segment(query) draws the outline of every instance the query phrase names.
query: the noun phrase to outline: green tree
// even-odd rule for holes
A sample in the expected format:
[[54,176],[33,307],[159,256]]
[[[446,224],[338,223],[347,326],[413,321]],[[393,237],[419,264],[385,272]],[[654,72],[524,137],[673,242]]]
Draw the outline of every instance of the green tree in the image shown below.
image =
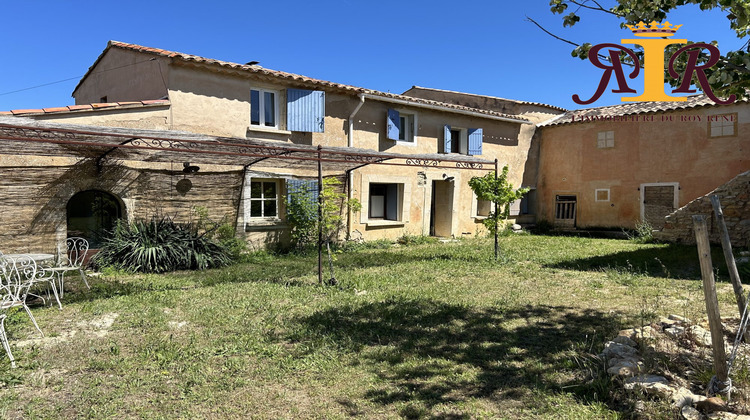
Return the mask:
[[[511,203],[522,198],[529,190],[529,188],[520,188],[515,190],[512,184],[507,181],[509,169],[505,164],[500,174],[488,173],[482,177],[473,177],[469,182],[469,186],[474,192],[478,199],[493,202],[494,208],[483,222],[490,232],[496,235],[500,229],[500,217],[502,213],[503,225],[503,229],[510,212],[510,207]],[[497,259],[497,243],[495,249],[495,256]]]
[[[591,0],[550,0],[551,13],[563,15],[563,27],[572,26],[581,21],[581,11],[591,11],[611,15],[621,20],[621,27],[625,28],[625,24],[635,25],[642,21],[648,23],[653,21],[662,22],[667,18],[668,13],[679,7],[692,4],[698,5],[702,11],[718,8],[725,12],[729,26],[740,39],[747,38],[750,33],[750,3],[746,0],[625,0],[603,1]],[[714,93],[721,97],[727,97],[733,94],[740,98],[747,97],[750,86],[750,40],[738,49],[730,51],[722,51],[722,55],[718,63],[706,72],[709,83]],[[576,46],[571,54],[582,59],[587,59],[592,43],[579,44],[553,35],[533,20],[528,19],[551,35]],[[676,68],[684,70],[688,54],[681,54],[676,61]],[[681,81],[674,78],[666,72],[666,78],[672,87],[677,87]],[[672,44],[665,53],[668,58],[681,46]],[[698,63],[704,63],[708,57],[702,52]],[[635,51],[642,64],[643,54],[636,47]],[[623,62],[629,61],[629,57],[622,56]],[[692,40],[699,43],[704,41]]]

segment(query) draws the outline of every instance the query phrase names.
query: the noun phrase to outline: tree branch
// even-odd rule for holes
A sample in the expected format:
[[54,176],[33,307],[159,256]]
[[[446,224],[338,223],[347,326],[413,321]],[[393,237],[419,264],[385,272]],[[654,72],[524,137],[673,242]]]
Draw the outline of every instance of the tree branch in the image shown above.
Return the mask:
[[[580,47],[581,45],[569,40],[565,39],[554,34],[549,31],[533,19],[527,16],[526,15],[526,19],[537,26],[540,29],[549,35],[554,38],[572,45],[576,47]],[[611,63],[611,58],[607,56],[600,54],[596,55],[601,59]],[[631,67],[634,67],[634,64],[628,62],[622,61],[622,63]]]
[[527,21],[529,21],[534,24],[540,29],[546,33],[554,38],[572,45],[576,47],[578,47],[581,45],[566,39],[560,37],[554,34],[547,30],[537,22],[533,19],[527,16],[526,17]]
[[580,7],[592,10],[604,12],[619,17],[623,17],[616,13],[601,6],[602,5],[595,0],[591,0],[598,7],[594,7],[584,4],[588,2],[588,0],[582,1],[584,2],[580,2],[576,0],[568,0],[569,2],[577,5]]

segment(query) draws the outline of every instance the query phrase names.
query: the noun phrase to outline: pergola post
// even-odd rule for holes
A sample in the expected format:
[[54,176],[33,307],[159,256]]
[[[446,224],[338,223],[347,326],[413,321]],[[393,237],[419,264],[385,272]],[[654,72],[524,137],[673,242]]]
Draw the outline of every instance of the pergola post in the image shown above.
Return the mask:
[[323,286],[322,248],[323,236],[323,193],[322,163],[321,148],[322,148],[319,144],[317,149],[318,185],[318,276],[319,284]]
[[[495,203],[494,218],[495,225],[494,234],[494,252],[495,260],[497,260],[499,252],[498,237],[498,204],[496,199]],[[494,161],[494,168],[495,190],[494,191],[496,198],[498,193],[497,187],[498,173],[498,161],[497,157]]]

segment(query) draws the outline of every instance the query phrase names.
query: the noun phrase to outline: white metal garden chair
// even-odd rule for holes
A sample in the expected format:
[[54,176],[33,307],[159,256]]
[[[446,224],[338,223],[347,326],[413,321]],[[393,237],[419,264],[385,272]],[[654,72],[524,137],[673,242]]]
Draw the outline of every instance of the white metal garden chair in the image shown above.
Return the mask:
[[49,282],[51,286],[54,280],[51,274],[45,272],[42,268],[38,267],[35,261],[26,255],[13,258],[5,257],[0,260],[0,294],[3,304],[0,308],[3,313],[9,309],[15,307],[23,307],[34,325],[41,335],[44,336],[26,302],[29,290],[34,283],[41,282]]
[[89,244],[86,239],[78,237],[71,237],[66,240],[67,251],[66,260],[57,266],[46,270],[56,275],[58,281],[60,298],[64,295],[64,284],[65,274],[75,271],[79,273],[86,286],[90,289],[83,267],[84,261],[89,249]]
[[44,336],[26,302],[30,287],[36,282],[48,282],[54,288],[54,278],[52,274],[45,272],[43,268],[38,267],[35,261],[30,256],[8,257],[0,257],[0,340],[11,362],[11,367],[16,368],[15,360],[12,354],[4,324],[7,317],[7,311],[16,307],[23,307],[39,333]]

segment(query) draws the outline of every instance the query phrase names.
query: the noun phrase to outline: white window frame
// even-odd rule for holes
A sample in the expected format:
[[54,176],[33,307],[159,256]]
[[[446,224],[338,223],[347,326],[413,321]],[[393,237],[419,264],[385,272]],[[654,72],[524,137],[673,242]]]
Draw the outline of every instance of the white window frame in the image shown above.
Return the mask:
[[[458,152],[449,151],[449,153],[453,153],[457,154],[466,155],[468,156],[468,129],[461,127],[455,127],[451,126],[450,128],[451,134],[454,130],[459,132],[459,143]],[[451,139],[451,149],[453,149],[453,139]]]
[[[717,114],[709,116],[709,137],[725,137],[736,136],[737,132],[737,127],[738,113],[728,113],[726,114]],[[732,116],[731,121],[726,121],[723,117]],[[727,128],[731,128],[731,132],[727,132]]]
[[654,186],[652,187],[665,186],[672,186],[674,195],[673,200],[673,208],[678,210],[679,206],[679,194],[680,186],[679,182],[661,182],[657,183],[644,183],[640,184],[640,220],[645,220],[645,187]]
[[[471,217],[477,219],[482,220],[488,217],[491,212],[493,211],[494,207],[494,203],[488,200],[479,200],[475,193],[472,190],[472,195],[473,199],[471,211]],[[486,201],[488,204],[488,214],[484,215],[479,214],[479,201]]]
[[615,143],[614,142],[614,133],[613,129],[608,131],[601,131],[597,133],[597,148],[601,149],[608,148],[614,148]]
[[[397,144],[406,145],[412,146],[416,145],[417,134],[418,128],[418,117],[416,113],[397,109],[400,118],[399,137],[404,136],[404,139],[395,140]],[[404,121],[411,122],[411,130],[409,131],[406,130],[403,123]]]
[[[250,178],[248,182],[246,198],[246,203],[247,209],[246,216],[247,220],[257,221],[261,220],[276,221],[280,220],[281,209],[280,206],[280,199],[282,195],[280,179],[266,178]],[[276,215],[272,216],[268,216],[264,215],[264,206],[261,206],[261,216],[251,216],[252,208],[252,201],[259,201],[262,203],[266,201],[270,201],[272,199],[263,197],[264,193],[263,183],[274,183],[275,187],[276,195],[275,199],[276,203]],[[252,184],[255,182],[261,182],[261,198],[252,198]]]
[[[404,187],[402,183],[388,182],[370,182],[369,187],[367,201],[368,199],[368,220],[380,221],[401,222],[403,217],[403,213],[402,209],[403,203],[403,195]],[[396,185],[396,211],[397,219],[387,219],[388,205],[387,206],[388,200],[387,189],[384,198],[382,212],[383,210],[383,217],[371,217],[373,209],[372,196],[373,185]]]
[[[250,88],[250,108],[249,123],[251,128],[257,128],[259,127],[267,129],[280,129],[280,107],[281,95],[279,91],[259,88]],[[271,126],[265,124],[265,93],[270,93],[274,95],[274,110],[275,125]],[[259,92],[259,124],[254,124],[252,120],[252,94],[253,90]]]
[[[369,226],[401,227],[410,222],[410,214],[412,195],[412,178],[403,176],[373,174],[369,175],[362,175],[360,187],[360,201],[362,205],[360,212],[360,223]],[[384,219],[369,219],[370,212],[369,208],[370,204],[370,184],[399,184],[398,199],[398,221]]]
[[[595,201],[598,202],[609,202],[610,200],[610,189],[608,188],[606,189],[595,189]],[[606,199],[599,199],[599,193],[602,192],[606,192]]]

